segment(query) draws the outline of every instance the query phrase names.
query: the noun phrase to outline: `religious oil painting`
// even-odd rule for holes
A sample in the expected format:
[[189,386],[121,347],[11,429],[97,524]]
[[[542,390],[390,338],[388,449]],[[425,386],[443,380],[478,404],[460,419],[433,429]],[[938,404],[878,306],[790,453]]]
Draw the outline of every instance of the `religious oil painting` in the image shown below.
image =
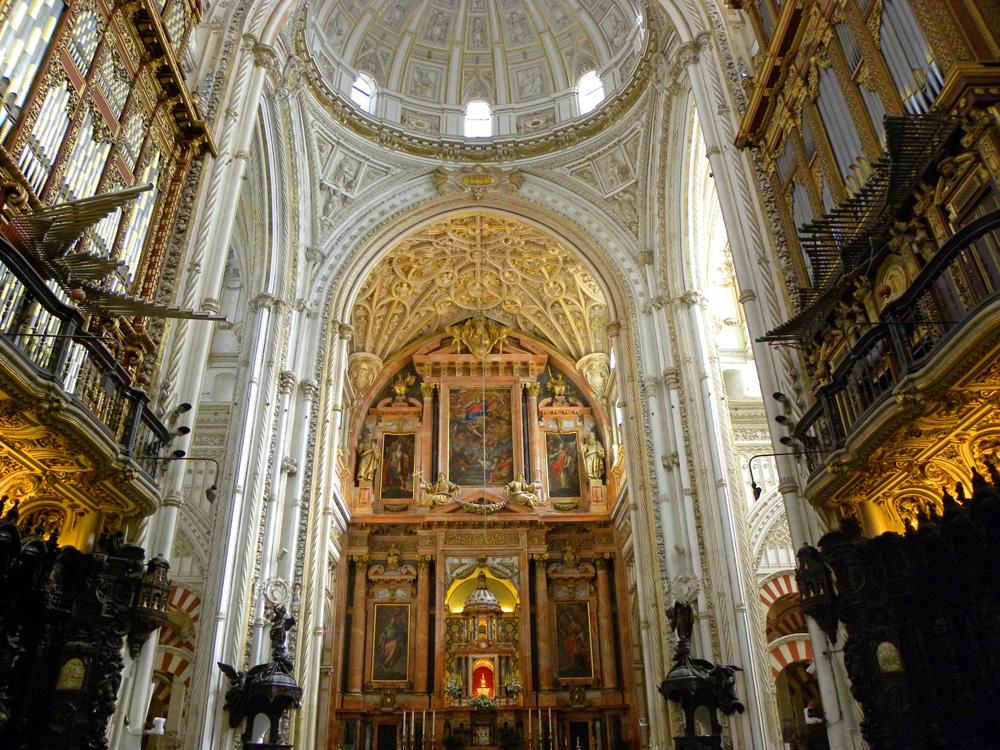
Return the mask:
[[593,668],[591,640],[589,602],[563,602],[555,605],[557,635],[556,642],[558,678],[593,678]]
[[548,432],[546,436],[546,447],[549,493],[550,497],[580,497],[580,473],[578,436],[577,432],[567,433],[558,433]]
[[410,434],[385,434],[383,440],[381,484],[381,497],[392,499],[412,498],[414,489],[413,478],[416,435]]
[[409,604],[374,604],[374,625],[372,639],[372,661],[371,678],[373,682],[402,682],[408,680]]
[[514,479],[514,469],[511,389],[468,387],[470,388],[451,388],[449,395],[449,479],[463,487],[506,485]]

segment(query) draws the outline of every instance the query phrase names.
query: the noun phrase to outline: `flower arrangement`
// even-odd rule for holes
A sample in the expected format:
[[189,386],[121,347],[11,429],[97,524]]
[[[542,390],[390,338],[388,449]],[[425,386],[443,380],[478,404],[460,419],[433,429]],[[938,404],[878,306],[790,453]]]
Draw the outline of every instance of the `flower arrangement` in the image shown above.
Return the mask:
[[484,694],[480,694],[473,697],[470,701],[470,705],[478,711],[488,711],[496,708],[497,704],[494,698]]
[[461,697],[463,692],[461,683],[457,675],[450,675],[446,680],[444,684],[444,691],[447,696],[453,700]]
[[505,687],[507,692],[512,695],[519,695],[523,690],[523,686],[518,676],[511,676],[506,680]]

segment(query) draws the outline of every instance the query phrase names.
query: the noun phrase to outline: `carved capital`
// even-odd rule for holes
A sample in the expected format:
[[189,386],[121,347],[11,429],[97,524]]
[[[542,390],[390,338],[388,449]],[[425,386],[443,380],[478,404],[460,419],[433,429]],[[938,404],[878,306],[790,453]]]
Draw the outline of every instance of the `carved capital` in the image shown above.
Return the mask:
[[296,383],[297,378],[293,372],[289,371],[283,371],[279,374],[278,383],[278,390],[280,394],[286,395],[292,392]]
[[419,386],[423,397],[426,401],[432,399],[436,390],[438,385],[434,383],[421,383]]
[[264,309],[272,310],[276,312],[280,312],[283,306],[282,301],[275,296],[265,293],[261,293],[251,299],[248,306],[254,313]]
[[539,383],[535,382],[529,382],[527,383],[522,383],[523,388],[526,392],[529,398],[533,398],[537,399],[539,392],[540,387]]
[[299,385],[305,397],[309,400],[314,400],[317,396],[319,392],[319,384],[317,380],[313,379],[303,379]]

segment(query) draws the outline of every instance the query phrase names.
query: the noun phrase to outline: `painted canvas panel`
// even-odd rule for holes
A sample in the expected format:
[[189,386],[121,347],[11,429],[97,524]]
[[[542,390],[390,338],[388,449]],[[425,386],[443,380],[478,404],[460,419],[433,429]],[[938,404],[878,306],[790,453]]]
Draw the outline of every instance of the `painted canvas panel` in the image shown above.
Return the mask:
[[556,646],[558,677],[563,678],[583,677],[588,678],[593,676],[593,668],[590,625],[589,602],[567,602],[555,604],[557,640]]
[[546,449],[549,493],[550,497],[580,497],[580,473],[578,436],[577,432],[569,433],[551,433],[546,433]]
[[374,625],[372,635],[372,659],[371,678],[373,682],[383,681],[401,682],[408,680],[409,611],[410,604],[374,604]]
[[452,388],[449,395],[449,479],[459,485],[464,487],[505,485],[514,479],[512,411],[510,388],[470,388]]
[[390,499],[411,498],[413,494],[413,478],[416,435],[412,434],[387,434],[383,436],[382,466],[381,479],[381,497]]

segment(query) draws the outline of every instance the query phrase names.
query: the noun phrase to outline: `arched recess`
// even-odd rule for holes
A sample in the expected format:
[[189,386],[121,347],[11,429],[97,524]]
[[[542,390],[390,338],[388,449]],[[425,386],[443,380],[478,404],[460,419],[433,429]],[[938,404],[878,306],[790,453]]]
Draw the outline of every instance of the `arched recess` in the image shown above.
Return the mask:
[[167,604],[167,621],[160,630],[157,663],[153,676],[154,688],[147,718],[163,717],[167,719],[166,731],[168,735],[176,737],[184,726],[188,707],[188,694],[192,678],[197,626],[200,619],[202,600],[197,594],[181,586],[174,585],[171,589]]
[[[574,254],[599,285],[607,305],[607,318],[617,337],[616,350],[622,401],[633,404],[641,403],[638,390],[639,346],[634,322],[638,316],[635,287],[642,275],[634,259],[638,250],[631,239],[608,218],[581,204],[580,199],[553,185],[550,193],[576,202],[577,208],[572,212],[583,227],[566,218],[571,209],[563,204],[561,214],[513,196],[487,193],[481,201],[472,201],[468,195],[448,196],[429,201],[373,231],[351,251],[340,253],[339,258],[350,258],[339,268],[335,268],[338,259],[332,252],[314,274],[314,278],[336,280],[312,287],[314,304],[325,308],[325,345],[318,349],[317,370],[324,371],[338,360],[338,321],[347,322],[364,281],[385,254],[407,237],[436,222],[472,213],[482,213],[518,221],[547,234]],[[628,434],[625,441],[627,461],[637,462],[628,469],[631,477],[648,476],[651,469],[640,422],[628,420]],[[340,404],[345,390],[346,362],[340,362],[340,371],[325,373],[322,381],[328,389],[324,396],[326,404]],[[369,206],[364,213],[376,215],[376,206]],[[602,237],[600,246],[593,236]]]
[[[622,398],[633,410],[641,401],[638,386],[639,359],[638,338],[635,328],[637,287],[644,275],[632,258],[638,253],[633,243],[607,218],[593,211],[577,210],[582,228],[559,212],[540,207],[520,198],[488,194],[477,203],[467,195],[436,198],[371,232],[367,239],[338,256],[351,258],[341,267],[336,269],[337,259],[331,254],[315,278],[335,278],[337,282],[326,290],[314,286],[314,299],[322,293],[325,297],[326,347],[319,361],[324,389],[320,411],[343,402],[349,393],[343,332],[365,280],[379,262],[397,243],[435,222],[476,212],[519,221],[551,236],[554,240],[570,250],[596,281],[608,305],[608,321],[615,326]],[[636,484],[628,491],[640,494],[648,491],[650,466],[643,425],[646,415],[638,408],[625,425],[627,476]],[[327,451],[326,466],[330,467],[338,450],[351,455],[349,442],[358,440],[357,414],[342,428],[336,428],[334,419],[318,438],[319,451]],[[644,621],[656,621],[659,616],[652,575],[645,576],[637,583],[638,603]],[[644,533],[628,540],[629,553],[647,564],[656,558],[651,548],[651,534]],[[655,693],[657,648],[644,641],[643,651],[650,654],[646,684],[653,686],[647,699],[658,711],[661,700]],[[630,529],[652,529],[654,524],[648,504],[636,504],[622,514],[632,513]],[[326,488],[318,483],[312,490],[326,495],[337,494],[335,472],[326,469]],[[378,367],[382,379],[365,390],[370,394],[392,379],[394,371]],[[661,622],[636,636],[652,640],[658,630],[665,632]],[[612,240],[606,244],[595,241],[592,235],[602,233]],[[304,620],[302,628],[307,631],[312,625]],[[309,584],[318,593],[318,581]],[[533,190],[540,189],[537,178]],[[572,199],[565,197],[564,207]],[[354,407],[362,405],[359,398]]]

